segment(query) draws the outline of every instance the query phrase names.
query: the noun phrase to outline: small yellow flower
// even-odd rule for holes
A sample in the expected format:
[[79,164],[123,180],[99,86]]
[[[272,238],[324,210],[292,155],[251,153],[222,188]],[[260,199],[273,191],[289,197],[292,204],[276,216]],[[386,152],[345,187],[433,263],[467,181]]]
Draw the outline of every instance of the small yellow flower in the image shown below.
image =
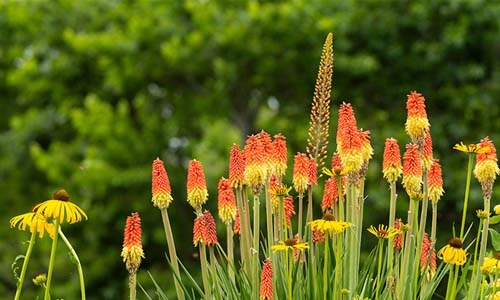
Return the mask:
[[401,231],[397,229],[383,225],[379,225],[377,230],[372,224],[367,230],[375,236],[380,239],[388,239],[393,237],[401,233]]
[[459,143],[461,144],[457,144],[452,148],[454,149],[462,152],[469,153],[477,154],[478,153],[484,153],[489,150],[488,149],[483,147],[482,148],[480,144],[472,144],[466,145],[462,142]]
[[486,210],[478,209],[480,210],[476,210],[476,214],[478,218],[483,219],[485,219],[489,217],[490,215],[490,213],[485,211]]
[[73,203],[69,201],[69,194],[64,190],[58,190],[53,194],[53,199],[47,200],[37,205],[33,209],[33,211],[41,214],[47,218],[51,218],[58,219],[58,223],[63,223],[65,219],[70,224],[78,222],[82,220],[82,218],[88,219],[88,218],[84,211],[80,207]]
[[321,219],[319,219],[312,221],[308,223],[311,227],[313,229],[319,230],[321,232],[329,232],[338,233],[344,231],[344,230],[352,225],[351,223],[345,222],[336,221],[333,215],[329,213],[325,213]]
[[496,256],[492,258],[486,257],[485,257],[484,261],[480,269],[483,274],[487,275],[498,272],[498,270],[500,266],[500,262]]
[[296,238],[291,238],[285,241],[281,241],[277,244],[272,246],[271,249],[273,252],[280,251],[284,251],[297,249],[297,250],[301,251],[305,250],[309,248],[309,246],[307,242],[302,242],[302,243]]
[[40,274],[33,278],[32,281],[33,283],[38,286],[43,286],[45,283],[47,279],[46,276],[46,274]]
[[467,254],[463,249],[461,240],[456,237],[450,240],[447,245],[440,249],[437,255],[438,258],[443,260],[446,263],[454,265],[464,265],[467,259]]
[[500,205],[495,205],[493,209],[494,209],[495,212],[498,216],[500,213]]
[[48,222],[44,216],[39,213],[30,212],[20,215],[16,216],[10,219],[10,224],[11,228],[16,227],[20,230],[24,230],[28,227],[31,233],[37,232],[40,238],[42,238],[45,232],[48,232],[50,237],[53,238],[55,233],[55,229],[54,224]]

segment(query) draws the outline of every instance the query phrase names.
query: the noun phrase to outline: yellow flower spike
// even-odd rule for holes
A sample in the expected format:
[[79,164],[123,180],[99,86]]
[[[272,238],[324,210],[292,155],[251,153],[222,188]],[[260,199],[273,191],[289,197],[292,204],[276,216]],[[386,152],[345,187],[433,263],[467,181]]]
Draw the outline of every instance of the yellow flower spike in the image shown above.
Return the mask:
[[401,231],[397,229],[380,224],[377,230],[372,224],[367,230],[375,236],[380,239],[388,239],[393,237],[401,233]]
[[467,259],[467,254],[463,249],[461,240],[457,237],[450,239],[447,245],[440,249],[437,255],[438,258],[443,260],[446,263],[454,265],[460,265],[458,266],[464,265]]
[[86,214],[80,207],[73,203],[69,201],[69,195],[66,191],[61,189],[55,192],[53,196],[54,199],[47,200],[35,206],[33,209],[34,212],[41,214],[47,218],[52,218],[57,219],[59,223],[63,223],[65,219],[69,224],[72,224],[80,221],[84,218],[86,221],[88,218]]

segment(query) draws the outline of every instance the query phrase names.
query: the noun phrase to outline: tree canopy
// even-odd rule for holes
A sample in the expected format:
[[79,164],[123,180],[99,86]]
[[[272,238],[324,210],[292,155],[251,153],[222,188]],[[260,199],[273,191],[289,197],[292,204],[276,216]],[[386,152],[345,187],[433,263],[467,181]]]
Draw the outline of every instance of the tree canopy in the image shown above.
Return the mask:
[[[352,103],[360,126],[371,131],[375,155],[369,169],[368,205],[381,212],[388,206],[386,188],[381,178],[382,149],[386,137],[397,137],[401,147],[408,141],[404,132],[406,94],[415,89],[425,96],[435,150],[443,166],[446,195],[442,204],[443,220],[452,222],[459,205],[465,173],[465,159],[459,155],[449,155],[454,144],[461,141],[476,142],[485,135],[500,143],[500,3],[486,0],[432,1],[325,0],[257,1],[99,1],[0,1],[0,188],[2,195],[0,206],[4,210],[2,236],[11,242],[0,245],[3,265],[9,266],[25,246],[18,242],[19,233],[7,228],[8,218],[27,211],[35,204],[48,198],[55,189],[64,187],[88,214],[89,221],[68,229],[82,260],[87,277],[88,299],[119,299],[124,297],[127,275],[119,256],[125,219],[134,210],[143,214],[146,259],[143,266],[161,279],[168,268],[159,212],[151,204],[151,163],[157,156],[164,160],[171,180],[174,202],[172,206],[174,234],[180,242],[180,256],[187,261],[194,259],[190,236],[194,215],[187,204],[185,187],[187,161],[193,157],[205,164],[211,206],[215,208],[217,179],[227,175],[227,163],[231,144],[242,144],[246,136],[264,129],[272,134],[281,133],[286,136],[290,155],[305,151],[309,115],[322,44],[328,32],[333,32],[334,64],[331,117],[331,137],[336,129],[337,108],[343,101]],[[77,292],[77,284],[68,264],[61,262],[56,280],[65,283],[59,292],[71,299]],[[16,287],[11,271],[5,268],[0,274],[3,283],[0,294],[9,294]],[[47,263],[41,255],[39,270]],[[333,153],[336,144],[331,142],[329,154]]]

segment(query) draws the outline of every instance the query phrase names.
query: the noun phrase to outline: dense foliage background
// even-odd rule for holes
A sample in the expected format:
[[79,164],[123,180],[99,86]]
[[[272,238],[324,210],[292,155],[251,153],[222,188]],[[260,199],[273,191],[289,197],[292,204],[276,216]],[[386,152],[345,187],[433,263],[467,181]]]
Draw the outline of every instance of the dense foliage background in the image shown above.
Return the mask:
[[[86,277],[88,299],[124,299],[127,291],[127,274],[120,257],[123,229],[126,216],[137,210],[143,218],[143,241],[146,257],[138,279],[147,289],[151,284],[146,269],[168,290],[174,289],[165,259],[166,245],[159,211],[150,204],[151,163],[157,156],[164,160],[170,177],[175,201],[170,208],[179,255],[189,265],[196,260],[191,240],[193,214],[185,199],[186,166],[189,159],[196,158],[204,164],[210,196],[209,205],[216,216],[216,186],[219,178],[227,175],[227,160],[232,143],[243,145],[246,136],[264,129],[272,134],[281,133],[287,137],[291,165],[293,153],[305,151],[310,107],[322,44],[328,32],[334,35],[334,72],[332,98],[331,136],[335,136],[337,107],[343,100],[353,104],[360,127],[371,130],[375,155],[370,165],[366,204],[371,212],[365,218],[368,225],[387,222],[388,193],[380,168],[383,145],[386,137],[398,137],[401,149],[409,141],[404,132],[406,94],[415,89],[425,95],[434,143],[434,150],[443,167],[446,194],[440,205],[440,235],[436,245],[441,246],[451,237],[452,223],[460,219],[465,177],[466,156],[450,149],[459,141],[476,142],[488,135],[500,146],[500,2],[487,0],[361,1],[302,0],[282,1],[99,1],[95,0],[21,1],[0,1],[0,173],[1,245],[0,295],[12,295],[16,285],[10,267],[17,254],[24,254],[29,234],[8,228],[8,221],[12,216],[26,212],[35,204],[49,198],[56,188],[66,188],[74,201],[88,212],[89,220],[64,228],[81,257]],[[78,299],[76,270],[66,257],[62,244],[54,281],[54,296]],[[29,278],[47,270],[49,240],[39,240],[29,272]],[[474,181],[469,216],[473,222],[476,208],[481,205],[480,188]],[[405,217],[406,195],[400,193],[399,216]],[[28,281],[25,299],[34,299],[35,288]],[[322,188],[320,184],[315,198],[319,203]],[[336,147],[331,137],[330,156]]]

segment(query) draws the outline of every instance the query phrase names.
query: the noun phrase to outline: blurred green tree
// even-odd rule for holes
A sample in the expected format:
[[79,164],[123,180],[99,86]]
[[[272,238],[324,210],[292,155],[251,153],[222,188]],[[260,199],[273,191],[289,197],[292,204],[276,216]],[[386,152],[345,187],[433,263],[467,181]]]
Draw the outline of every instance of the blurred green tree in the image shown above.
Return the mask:
[[[3,225],[11,217],[29,210],[32,205],[48,198],[56,188],[65,187],[89,216],[89,221],[68,229],[68,236],[73,239],[86,273],[89,299],[121,299],[125,296],[127,275],[119,256],[125,219],[131,211],[140,211],[143,218],[146,257],[143,268],[166,280],[165,244],[159,213],[149,204],[151,162],[157,157],[164,159],[170,177],[175,201],[172,206],[174,231],[182,259],[189,261],[194,250],[189,239],[193,215],[185,200],[186,161],[194,157],[206,164],[211,207],[215,209],[216,185],[219,178],[227,175],[227,159],[231,143],[242,144],[246,135],[264,129],[273,134],[280,132],[287,137],[290,154],[305,150],[309,112],[322,43],[329,31],[334,35],[334,68],[331,129],[336,130],[336,110],[341,101],[353,103],[361,127],[371,130],[375,155],[369,170],[367,205],[383,214],[388,206],[386,186],[381,177],[381,155],[385,137],[395,136],[402,146],[409,141],[404,132],[406,94],[415,89],[426,96],[435,152],[443,166],[446,195],[442,203],[443,230],[449,233],[449,223],[457,219],[453,214],[460,209],[461,189],[465,161],[461,155],[447,155],[457,141],[475,142],[487,135],[498,143],[500,136],[500,84],[500,3],[486,0],[434,1],[328,1],[324,0],[258,1],[100,1],[0,1],[0,189],[2,193]],[[62,261],[56,266],[55,295],[73,299],[78,294],[76,275],[70,263]],[[3,265],[10,265],[17,254],[24,252],[24,244],[12,242],[0,245]],[[0,294],[11,294],[15,286],[11,271],[2,269]],[[21,234],[5,227],[0,232],[3,240],[18,241]],[[47,262],[39,252],[32,273],[44,271]],[[144,285],[148,286],[147,274],[142,273]],[[376,222],[375,216],[367,216],[367,222]],[[329,154],[336,148],[331,142]]]

